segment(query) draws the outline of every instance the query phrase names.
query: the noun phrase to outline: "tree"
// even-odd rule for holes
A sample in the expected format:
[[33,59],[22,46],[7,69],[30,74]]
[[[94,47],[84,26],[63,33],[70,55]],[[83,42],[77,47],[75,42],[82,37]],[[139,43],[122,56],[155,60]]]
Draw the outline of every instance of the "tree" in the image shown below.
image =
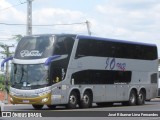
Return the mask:
[[16,34],[18,35],[13,35],[13,39],[15,39],[18,43],[20,41],[23,36],[20,34]]

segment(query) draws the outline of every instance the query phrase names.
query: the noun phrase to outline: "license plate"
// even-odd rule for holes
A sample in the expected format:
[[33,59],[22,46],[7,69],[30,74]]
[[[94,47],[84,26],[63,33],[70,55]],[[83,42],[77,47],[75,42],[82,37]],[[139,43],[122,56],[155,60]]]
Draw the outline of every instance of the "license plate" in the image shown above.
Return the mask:
[[23,100],[23,103],[29,103],[29,100]]

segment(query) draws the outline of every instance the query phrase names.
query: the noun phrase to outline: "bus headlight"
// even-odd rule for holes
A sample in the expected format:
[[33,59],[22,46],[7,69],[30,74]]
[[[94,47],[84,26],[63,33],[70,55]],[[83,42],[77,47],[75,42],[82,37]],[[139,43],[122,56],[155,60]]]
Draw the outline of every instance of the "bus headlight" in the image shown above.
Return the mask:
[[41,102],[44,103],[48,101],[48,98],[43,98]]
[[10,98],[10,101],[13,102],[13,100],[14,99]]
[[15,96],[13,95],[17,95],[13,92],[10,92],[10,95]]

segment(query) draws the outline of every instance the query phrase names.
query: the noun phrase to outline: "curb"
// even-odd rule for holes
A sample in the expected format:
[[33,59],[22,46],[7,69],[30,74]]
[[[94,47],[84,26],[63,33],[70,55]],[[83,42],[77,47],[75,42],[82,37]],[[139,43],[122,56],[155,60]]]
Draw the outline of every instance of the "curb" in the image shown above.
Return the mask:
[[155,99],[151,99],[151,101],[160,101],[160,98],[153,98]]

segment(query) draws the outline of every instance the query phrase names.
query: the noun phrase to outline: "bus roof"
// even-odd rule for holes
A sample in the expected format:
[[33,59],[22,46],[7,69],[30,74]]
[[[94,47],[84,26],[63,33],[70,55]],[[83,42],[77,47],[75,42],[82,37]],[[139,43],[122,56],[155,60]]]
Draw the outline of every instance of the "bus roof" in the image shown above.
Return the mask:
[[145,43],[141,42],[137,42],[124,40],[117,39],[107,38],[100,37],[90,36],[85,35],[73,34],[65,34],[61,33],[63,34],[38,34],[26,36],[25,37],[33,36],[31,37],[38,36],[54,36],[52,35],[59,36],[66,36],[64,35],[71,36],[77,36],[78,39],[94,39],[102,41],[118,42],[120,43],[133,44],[141,45],[150,46],[156,46],[156,44]]
[[145,43],[139,42],[130,41],[124,40],[114,39],[110,38],[106,38],[98,37],[90,36],[78,35],[78,38],[81,39],[96,39],[101,41],[105,41],[116,42],[130,44],[135,44],[139,45],[152,46],[156,46],[156,44]]

